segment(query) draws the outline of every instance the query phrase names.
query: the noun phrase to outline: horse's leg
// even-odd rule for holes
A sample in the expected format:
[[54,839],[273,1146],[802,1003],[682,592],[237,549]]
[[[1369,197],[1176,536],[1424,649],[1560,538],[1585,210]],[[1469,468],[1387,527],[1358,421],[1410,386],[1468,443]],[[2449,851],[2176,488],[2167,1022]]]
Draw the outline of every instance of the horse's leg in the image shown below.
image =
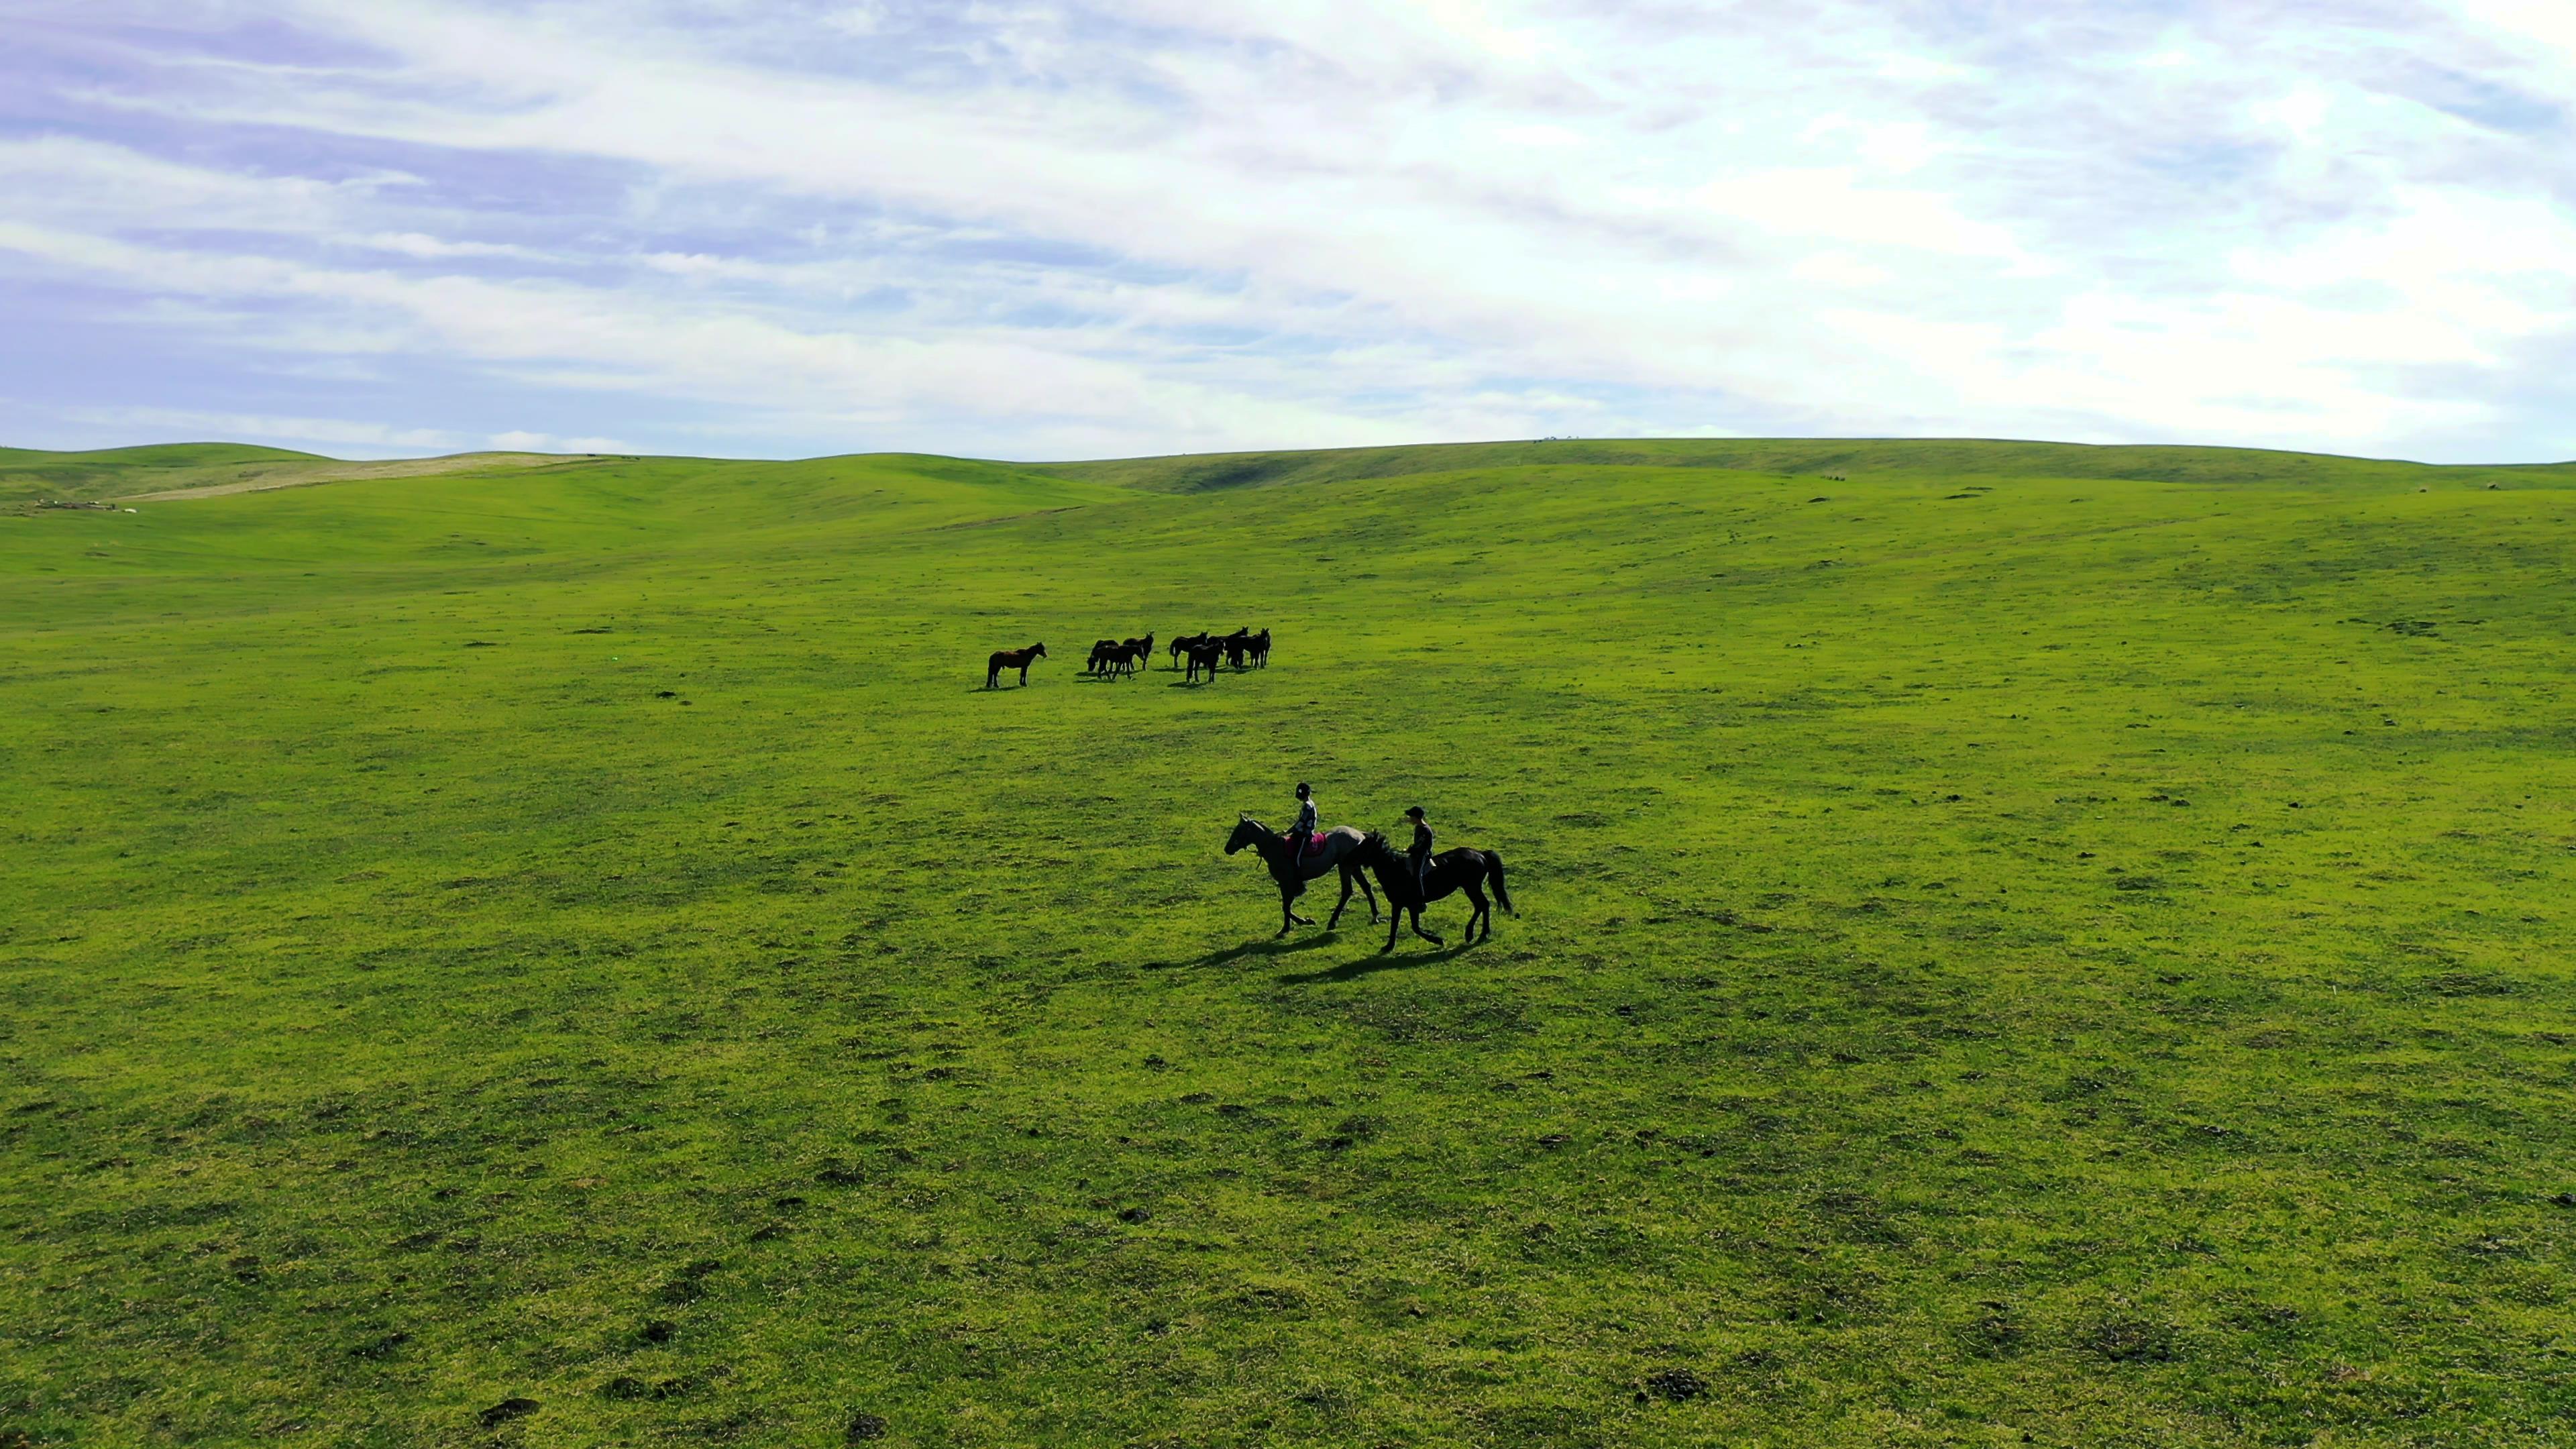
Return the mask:
[[[1290,904],[1305,891],[1305,883],[1301,879],[1283,885],[1283,905]],[[1296,915],[1292,908],[1289,912],[1291,918],[1296,924],[1309,925],[1314,924],[1310,919]]]
[[1428,932],[1423,928],[1421,906],[1416,906],[1412,909],[1411,920],[1414,934],[1437,945],[1445,945],[1445,939],[1439,935]]
[[1339,898],[1326,925],[1328,931],[1336,930],[1352,890],[1353,880],[1352,872],[1346,868],[1341,871],[1340,881],[1341,887]]
[[1490,935],[1490,908],[1486,897],[1480,885],[1471,881],[1464,887],[1472,903],[1471,914],[1464,941],[1471,944],[1479,939],[1478,928],[1481,921],[1485,937]]

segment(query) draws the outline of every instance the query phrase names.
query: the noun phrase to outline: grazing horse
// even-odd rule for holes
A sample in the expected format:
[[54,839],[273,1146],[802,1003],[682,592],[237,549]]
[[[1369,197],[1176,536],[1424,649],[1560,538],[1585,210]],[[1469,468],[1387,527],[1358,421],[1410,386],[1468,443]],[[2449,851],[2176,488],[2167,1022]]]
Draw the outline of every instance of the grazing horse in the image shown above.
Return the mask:
[[1281,893],[1283,924],[1273,939],[1287,934],[1294,926],[1314,922],[1293,912],[1293,901],[1304,892],[1306,882],[1338,869],[1341,875],[1341,895],[1326,927],[1335,930],[1355,883],[1369,903],[1371,924],[1379,920],[1378,899],[1352,859],[1365,840],[1360,832],[1344,825],[1323,833],[1324,847],[1309,855],[1301,842],[1289,842],[1260,822],[1244,814],[1229,839],[1224,852],[1230,856],[1251,845],[1260,853]]
[[1155,637],[1150,631],[1147,635],[1123,641],[1124,645],[1133,652],[1139,661],[1149,661],[1155,647]]
[[[1442,937],[1423,930],[1420,914],[1424,905],[1464,889],[1473,904],[1464,945],[1491,936],[1491,911],[1483,889],[1489,881],[1495,897],[1507,912],[1517,914],[1508,894],[1502,860],[1497,853],[1461,847],[1433,855],[1422,881],[1417,882],[1410,860],[1393,849],[1382,834],[1370,831],[1349,857],[1351,863],[1372,870],[1390,905],[1389,936],[1380,954],[1393,951],[1398,928],[1409,910],[1413,933],[1437,945],[1445,944]],[[1476,933],[1481,922],[1483,938]]]
[[1266,668],[1271,648],[1271,632],[1266,626],[1248,641],[1248,651],[1256,668]]
[[1122,645],[1118,640],[1103,639],[1094,642],[1083,672],[1095,674],[1101,673]]
[[1239,628],[1233,634],[1226,636],[1220,641],[1225,651],[1228,661],[1233,668],[1240,670],[1245,667],[1246,655],[1251,646],[1252,635],[1248,628]]
[[993,652],[988,659],[987,689],[997,688],[1000,674],[1005,670],[1015,668],[1019,671],[1019,682],[1024,688],[1027,683],[1027,671],[1032,661],[1047,657],[1046,647],[1041,642],[1024,649]]
[[1104,659],[1104,670],[1114,677],[1124,677],[1135,672],[1150,655],[1150,650],[1139,641],[1130,641],[1124,644],[1112,645]]
[[1217,667],[1225,653],[1224,640],[1203,638],[1200,642],[1191,644],[1187,650],[1188,667],[1184,682],[1196,680],[1203,669],[1211,682],[1216,676]]

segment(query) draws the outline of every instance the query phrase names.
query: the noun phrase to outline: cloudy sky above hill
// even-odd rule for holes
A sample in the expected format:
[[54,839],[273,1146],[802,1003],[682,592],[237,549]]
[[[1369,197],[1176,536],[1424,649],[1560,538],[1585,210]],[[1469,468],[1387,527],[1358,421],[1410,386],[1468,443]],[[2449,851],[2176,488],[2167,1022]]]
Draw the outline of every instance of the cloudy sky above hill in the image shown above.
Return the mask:
[[2576,7],[2561,0],[1634,0],[1105,0],[480,4],[459,0],[0,0],[0,443],[64,447],[221,436],[358,456],[498,446],[766,455],[900,448],[1021,459],[1541,435],[1961,435],[2221,442],[2456,460],[2576,458]]

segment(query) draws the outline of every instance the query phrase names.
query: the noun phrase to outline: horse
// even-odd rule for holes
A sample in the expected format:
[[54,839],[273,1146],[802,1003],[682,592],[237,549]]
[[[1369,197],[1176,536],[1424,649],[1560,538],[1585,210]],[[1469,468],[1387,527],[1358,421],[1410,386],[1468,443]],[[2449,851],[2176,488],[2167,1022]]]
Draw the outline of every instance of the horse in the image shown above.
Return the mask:
[[1139,640],[1111,646],[1104,660],[1105,670],[1113,677],[1124,677],[1135,672],[1150,655],[1150,649],[1142,645]]
[[1126,647],[1133,651],[1138,661],[1149,661],[1154,651],[1155,641],[1154,635],[1150,632],[1146,635],[1122,641]]
[[1168,647],[1172,667],[1180,668],[1183,655],[1195,647],[1206,642],[1211,637],[1205,633],[1177,636],[1171,640]]
[[[1410,859],[1393,849],[1382,833],[1370,831],[1349,857],[1350,864],[1370,868],[1387,897],[1390,909],[1388,940],[1379,954],[1393,951],[1398,929],[1409,910],[1413,934],[1437,945],[1445,944],[1443,938],[1424,930],[1420,919],[1423,906],[1463,889],[1474,904],[1463,945],[1491,938],[1491,910],[1483,890],[1489,880],[1495,897],[1508,913],[1518,914],[1507,892],[1503,862],[1497,853],[1461,847],[1434,854],[1421,882],[1417,882]],[[1484,936],[1476,934],[1481,922]]]
[[1027,671],[1032,661],[1047,657],[1046,647],[1041,642],[1024,649],[993,652],[988,659],[987,689],[997,688],[1000,674],[1007,669],[1016,668],[1019,672],[1019,682],[1024,688],[1027,683]]
[[1102,672],[1104,666],[1121,646],[1118,640],[1102,639],[1095,642],[1091,650],[1083,672],[1095,674]]
[[1187,651],[1188,667],[1184,682],[1196,680],[1203,669],[1211,682],[1216,676],[1217,666],[1226,651],[1223,640],[1203,638],[1201,642],[1192,644]]
[[1246,628],[1240,628],[1232,634],[1227,636],[1220,641],[1231,666],[1239,671],[1243,668],[1252,637],[1251,632]]
[[1315,855],[1304,854],[1304,842],[1291,842],[1250,816],[1242,815],[1224,850],[1230,857],[1248,845],[1258,850],[1280,891],[1283,925],[1272,939],[1286,935],[1295,926],[1314,922],[1293,912],[1293,901],[1304,892],[1305,882],[1337,869],[1341,873],[1341,895],[1325,929],[1335,930],[1355,883],[1368,901],[1372,925],[1379,919],[1377,896],[1351,859],[1364,842],[1361,832],[1343,825],[1324,832],[1325,847]]
[[1248,640],[1248,652],[1256,668],[1266,668],[1271,648],[1271,632],[1266,627]]

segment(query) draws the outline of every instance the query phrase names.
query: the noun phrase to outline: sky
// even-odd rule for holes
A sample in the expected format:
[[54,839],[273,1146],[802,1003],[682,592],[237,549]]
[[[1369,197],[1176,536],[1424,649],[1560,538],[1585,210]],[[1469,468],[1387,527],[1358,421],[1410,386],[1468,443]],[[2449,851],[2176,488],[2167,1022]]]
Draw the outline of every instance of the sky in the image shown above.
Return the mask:
[[863,0],[363,0],[0,0],[0,444],[61,448],[220,438],[364,457],[500,448],[779,457],[887,449],[1037,459],[1544,436],[1975,436],[2237,444],[2458,462],[2576,459],[2576,0]]

